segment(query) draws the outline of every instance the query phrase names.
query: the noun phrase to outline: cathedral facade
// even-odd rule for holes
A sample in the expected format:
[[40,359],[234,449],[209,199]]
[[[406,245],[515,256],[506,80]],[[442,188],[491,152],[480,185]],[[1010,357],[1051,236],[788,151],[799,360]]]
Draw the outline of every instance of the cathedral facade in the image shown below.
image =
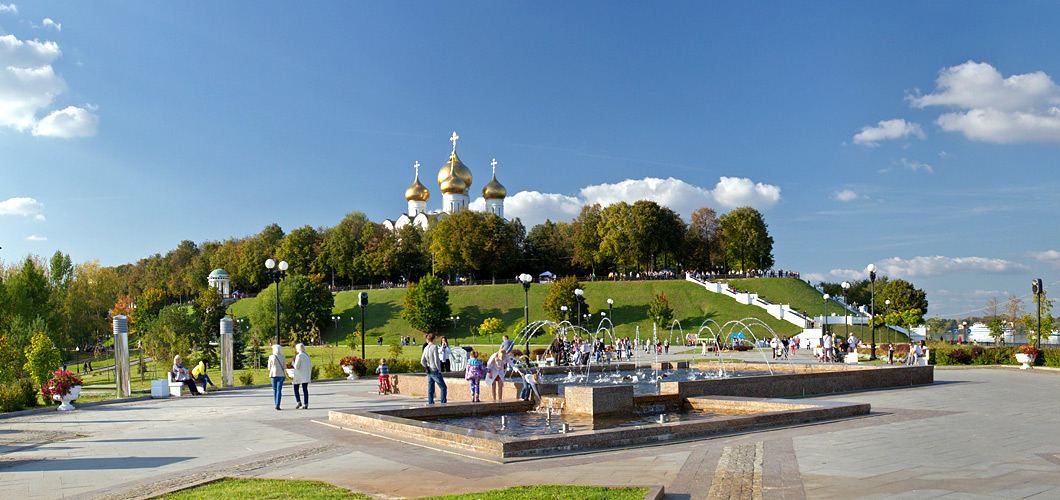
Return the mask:
[[[428,202],[430,198],[430,191],[421,182],[419,176],[419,162],[415,163],[416,174],[413,184],[406,189],[405,196],[408,203],[408,212],[394,220],[386,219],[382,224],[392,231],[396,231],[409,224],[415,224],[423,229],[428,227],[429,218],[458,212],[469,209],[470,203],[469,194],[473,179],[471,171],[458,157],[456,151],[456,142],[459,137],[455,131],[450,139],[454,146],[448,161],[442,166],[437,175],[437,182],[442,195],[442,205],[440,209],[428,212]],[[491,181],[482,188],[482,195],[485,201],[485,212],[504,217],[504,200],[507,194],[506,188],[496,180],[496,158],[490,163],[493,169]]]

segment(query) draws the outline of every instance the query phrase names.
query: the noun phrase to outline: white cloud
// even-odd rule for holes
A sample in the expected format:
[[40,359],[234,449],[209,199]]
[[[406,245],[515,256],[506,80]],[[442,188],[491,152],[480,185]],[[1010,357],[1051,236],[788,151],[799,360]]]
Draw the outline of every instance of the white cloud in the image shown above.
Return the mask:
[[45,221],[43,213],[44,209],[44,205],[33,198],[25,197],[14,197],[6,200],[0,203],[0,216],[5,215],[19,215],[28,217],[31,216],[36,220]]
[[921,162],[909,160],[903,157],[898,162],[894,162],[906,169],[914,171],[923,170],[929,173],[933,173],[933,170],[931,166],[927,164]]
[[[928,257],[924,256],[919,256],[912,259],[903,259],[896,257],[876,262],[878,274],[890,277],[907,279],[953,275],[978,274],[1011,274],[1026,271],[1026,266],[1007,260],[976,257],[953,258],[941,256]],[[863,279],[867,277],[867,271],[860,270],[833,269],[828,273],[832,276],[845,279]]]
[[937,80],[935,93],[924,95],[907,95],[906,99],[915,107],[946,106],[962,110],[943,114],[935,121],[943,130],[963,133],[969,139],[995,143],[1060,142],[1060,88],[1048,75],[1041,71],[1004,77],[991,64],[969,61],[960,65],[941,70]]
[[719,205],[728,208],[734,208],[744,206],[750,206],[755,208],[768,209],[776,205],[780,199],[780,187],[759,183],[755,183],[748,178],[721,177],[713,192],[713,196]]
[[[510,218],[519,217],[528,228],[549,219],[555,221],[570,221],[579,214],[582,206],[598,203],[605,205],[621,202],[632,203],[641,200],[650,200],[667,207],[684,216],[703,206],[720,206],[724,208],[747,206],[768,210],[780,200],[780,187],[754,182],[746,178],[722,177],[713,191],[675,178],[661,179],[657,178],[629,179],[620,182],[591,185],[581,189],[578,196],[532,191],[522,191],[505,199],[505,215]],[[484,209],[484,199],[478,198],[469,205],[472,210]]]
[[6,13],[17,14],[17,6],[14,4],[0,4],[0,13]]
[[833,199],[843,202],[847,202],[854,201],[859,199],[868,198],[864,195],[860,195],[853,191],[848,189],[849,190],[838,191],[833,193]]
[[98,116],[83,108],[69,106],[62,110],[54,112],[39,121],[33,132],[33,135],[66,138],[95,136],[99,120]]
[[1041,252],[1032,252],[1031,254],[1033,258],[1042,263],[1050,266],[1054,268],[1060,268],[1060,251],[1054,250],[1049,250]]
[[42,26],[46,28],[50,27],[57,31],[61,31],[62,27],[61,23],[58,23],[49,18],[44,18],[42,22]]
[[47,237],[39,236],[35,235],[31,235],[25,238],[28,241],[47,241]]
[[[66,82],[55,73],[51,64],[61,56],[61,50],[56,42],[33,40],[21,40],[12,35],[1,35],[0,40],[0,127],[8,127],[20,131],[30,131],[40,135],[48,135],[60,137],[76,137],[95,134],[98,117],[83,108],[69,107],[60,111],[48,112],[55,98],[67,90]],[[38,115],[47,114],[43,120],[38,120]]]
[[862,127],[861,131],[853,137],[853,143],[871,147],[879,146],[878,141],[903,138],[912,135],[917,137],[923,139],[925,136],[920,126],[915,123],[907,122],[903,119],[892,119],[878,122],[877,126],[868,126]]

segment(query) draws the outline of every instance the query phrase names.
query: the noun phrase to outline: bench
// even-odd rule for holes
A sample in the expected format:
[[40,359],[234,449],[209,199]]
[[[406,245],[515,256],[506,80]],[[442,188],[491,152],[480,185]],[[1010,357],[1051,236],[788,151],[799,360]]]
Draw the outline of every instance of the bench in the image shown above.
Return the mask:
[[[182,389],[186,386],[183,382],[174,380],[172,371],[167,372],[167,379],[169,392],[171,396],[178,397],[182,396]],[[201,392],[206,394],[206,383],[202,382],[202,387]]]

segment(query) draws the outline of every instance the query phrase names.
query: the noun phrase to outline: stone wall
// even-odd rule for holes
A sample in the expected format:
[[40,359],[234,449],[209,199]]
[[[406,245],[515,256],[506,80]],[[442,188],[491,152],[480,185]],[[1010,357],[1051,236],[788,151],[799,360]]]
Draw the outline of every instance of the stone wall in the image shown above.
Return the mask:
[[766,398],[780,398],[923,385],[933,383],[933,366],[852,366],[824,364],[820,365],[800,365],[800,373],[780,374],[682,382],[664,382],[660,384],[660,392],[666,394],[677,394],[682,398],[709,395],[721,395]]

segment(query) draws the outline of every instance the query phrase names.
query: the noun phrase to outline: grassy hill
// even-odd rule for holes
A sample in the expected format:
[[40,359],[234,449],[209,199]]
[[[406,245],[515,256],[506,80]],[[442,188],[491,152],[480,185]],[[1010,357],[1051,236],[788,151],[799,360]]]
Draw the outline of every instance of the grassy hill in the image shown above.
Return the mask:
[[[710,319],[719,323],[751,317],[761,320],[780,336],[794,335],[801,330],[788,322],[775,319],[760,308],[738,304],[730,298],[707,292],[697,285],[681,280],[666,281],[598,282],[582,283],[589,311],[595,315],[590,330],[595,329],[601,319],[600,312],[607,312],[607,298],[614,299],[613,319],[617,336],[635,337],[636,328],[640,327],[642,339],[651,334],[652,324],[646,317],[648,305],[654,295],[660,292],[665,293],[685,333],[696,332],[704,321]],[[465,343],[473,341],[469,328],[490,317],[498,317],[511,327],[523,318],[524,292],[519,284],[448,287],[453,314],[460,317],[454,336],[451,330],[446,332],[450,339]],[[387,344],[399,336],[410,335],[422,340],[423,333],[414,330],[400,316],[404,300],[405,289],[369,290],[369,305],[364,312],[368,342],[381,335]],[[341,292],[335,295],[334,314],[342,318],[335,330],[325,332],[325,339],[331,342],[359,329],[360,313],[356,304],[357,292]],[[531,322],[545,318],[541,306],[551,285],[533,284],[529,296]],[[237,317],[247,317],[258,299],[243,299],[232,305],[230,311]],[[669,336],[669,324],[659,329]],[[675,327],[673,339],[677,343],[678,331]],[[754,335],[763,336],[756,329]]]

